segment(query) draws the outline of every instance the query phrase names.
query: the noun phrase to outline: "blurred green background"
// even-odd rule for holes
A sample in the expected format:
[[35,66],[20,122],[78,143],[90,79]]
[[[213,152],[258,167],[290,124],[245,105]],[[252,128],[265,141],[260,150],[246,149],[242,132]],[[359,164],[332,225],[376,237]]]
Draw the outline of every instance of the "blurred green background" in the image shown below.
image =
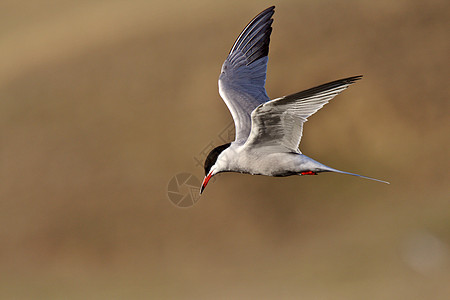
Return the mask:
[[[0,299],[448,299],[450,275],[449,95],[450,1],[326,1],[142,1],[61,0],[7,1],[0,3]],[[217,92],[217,80],[220,67],[238,34],[252,17],[269,5],[276,4],[266,87],[272,99],[346,76],[365,74],[363,79],[335,99],[307,122],[301,146],[302,152],[329,166],[390,181],[391,185],[335,174],[305,177],[271,178],[228,173],[218,175],[193,208],[179,209],[167,199],[167,184],[178,172],[190,172],[202,180],[204,171],[193,160],[211,142],[217,143],[219,134],[232,119]]]

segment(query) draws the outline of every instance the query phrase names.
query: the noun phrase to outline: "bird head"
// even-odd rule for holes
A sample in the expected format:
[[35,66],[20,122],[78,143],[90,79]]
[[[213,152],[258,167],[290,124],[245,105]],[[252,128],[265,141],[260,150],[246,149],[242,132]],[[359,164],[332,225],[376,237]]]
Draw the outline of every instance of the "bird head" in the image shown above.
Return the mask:
[[204,163],[205,177],[202,183],[200,191],[201,195],[203,191],[211,178],[218,173],[222,172],[224,171],[223,166],[219,163],[220,161],[218,159],[221,153],[230,146],[231,142],[217,147],[210,151]]

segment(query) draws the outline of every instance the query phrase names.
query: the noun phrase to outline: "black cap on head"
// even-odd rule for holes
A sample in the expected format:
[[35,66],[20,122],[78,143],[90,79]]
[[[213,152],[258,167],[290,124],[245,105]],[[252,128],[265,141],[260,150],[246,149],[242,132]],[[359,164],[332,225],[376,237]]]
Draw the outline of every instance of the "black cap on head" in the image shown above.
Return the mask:
[[211,150],[206,159],[204,165],[205,172],[205,176],[208,175],[209,172],[212,166],[216,163],[217,159],[221,152],[222,152],[227,148],[229,147],[231,143],[228,143],[217,147],[212,150]]

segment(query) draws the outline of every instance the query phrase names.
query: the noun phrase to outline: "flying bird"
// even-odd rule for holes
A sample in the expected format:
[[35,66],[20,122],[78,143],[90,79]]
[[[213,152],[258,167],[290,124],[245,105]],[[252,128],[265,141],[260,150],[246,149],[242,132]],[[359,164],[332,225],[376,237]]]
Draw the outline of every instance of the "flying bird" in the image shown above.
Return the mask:
[[265,89],[265,85],[270,37],[272,29],[274,5],[259,13],[244,29],[237,38],[222,66],[218,82],[220,95],[226,104],[232,115],[235,127],[235,141],[217,147],[208,154],[204,164],[205,176],[200,189],[201,195],[212,176],[222,172],[237,172],[255,175],[278,176],[303,175],[316,175],[322,172],[332,172],[356,176],[385,183],[388,182],[352,173],[341,171],[322,164],[301,153],[299,149],[304,124],[310,116],[314,114],[333,98],[363,76],[357,76],[349,77],[324,84],[290,95],[270,100]]

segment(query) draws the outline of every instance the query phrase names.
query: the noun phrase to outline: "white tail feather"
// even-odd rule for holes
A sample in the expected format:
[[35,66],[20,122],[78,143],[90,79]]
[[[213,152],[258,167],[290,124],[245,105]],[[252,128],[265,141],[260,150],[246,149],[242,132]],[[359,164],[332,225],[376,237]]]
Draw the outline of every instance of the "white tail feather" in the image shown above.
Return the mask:
[[383,183],[387,184],[391,184],[389,182],[378,179],[373,178],[366,176],[361,175],[353,173],[342,171],[331,168],[330,169],[326,171],[329,171],[342,174],[350,175],[367,179]]

